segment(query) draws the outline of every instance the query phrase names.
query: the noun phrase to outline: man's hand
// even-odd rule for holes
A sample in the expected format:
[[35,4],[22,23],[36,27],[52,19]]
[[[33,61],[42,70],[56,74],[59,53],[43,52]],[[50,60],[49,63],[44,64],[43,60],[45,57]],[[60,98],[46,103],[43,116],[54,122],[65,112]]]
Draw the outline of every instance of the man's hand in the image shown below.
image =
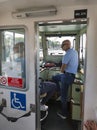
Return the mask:
[[66,66],[66,64],[62,64],[61,68],[61,72],[64,73]]
[[89,120],[83,125],[85,126],[87,130],[97,130],[97,125],[95,121]]

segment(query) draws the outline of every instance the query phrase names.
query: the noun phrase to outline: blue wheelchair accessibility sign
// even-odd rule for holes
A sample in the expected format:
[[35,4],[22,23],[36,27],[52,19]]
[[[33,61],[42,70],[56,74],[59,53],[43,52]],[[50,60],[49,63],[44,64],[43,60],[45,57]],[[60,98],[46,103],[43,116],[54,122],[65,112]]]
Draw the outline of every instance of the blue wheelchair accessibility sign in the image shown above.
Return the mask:
[[26,111],[26,95],[24,94],[12,92],[10,93],[11,101],[11,108],[18,109],[18,110],[22,110]]

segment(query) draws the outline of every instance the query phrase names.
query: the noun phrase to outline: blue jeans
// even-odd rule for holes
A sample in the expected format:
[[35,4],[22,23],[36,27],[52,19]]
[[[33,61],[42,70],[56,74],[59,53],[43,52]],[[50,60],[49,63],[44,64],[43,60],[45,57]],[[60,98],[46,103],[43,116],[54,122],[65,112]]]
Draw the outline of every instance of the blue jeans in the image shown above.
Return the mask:
[[[52,77],[52,79],[57,85],[57,90],[61,89],[60,90],[61,97],[62,109],[62,113],[65,117],[66,116],[68,115],[67,106],[68,93],[68,89],[70,85],[74,82],[75,77],[76,76],[69,73],[62,73],[64,74],[59,74]],[[60,85],[59,83],[60,81]]]
[[43,81],[40,85],[40,94],[47,93],[46,97],[43,98],[41,102],[42,104],[46,104],[47,101],[53,96],[56,91],[56,84],[52,82],[46,81],[44,83]]

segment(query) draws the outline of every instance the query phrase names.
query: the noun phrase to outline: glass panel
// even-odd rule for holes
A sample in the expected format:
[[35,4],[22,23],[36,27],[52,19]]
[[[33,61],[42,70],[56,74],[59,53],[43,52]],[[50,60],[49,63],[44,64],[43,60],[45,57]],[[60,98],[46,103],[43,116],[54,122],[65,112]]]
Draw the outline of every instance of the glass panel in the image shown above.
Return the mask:
[[80,38],[80,61],[82,64],[83,66],[84,64],[85,56],[86,44],[86,33],[85,33],[81,35]]
[[61,45],[63,40],[70,39],[72,45],[71,45],[73,48],[73,41],[75,37],[67,36],[62,36],[61,38],[59,37],[47,37],[47,44],[48,48],[47,46],[48,50],[48,55],[64,55],[65,52],[61,49]]
[[25,57],[25,33],[24,29],[14,29],[10,30],[1,30],[0,33],[0,62],[1,60],[0,65],[0,86],[3,87],[9,87],[13,88],[11,87],[18,88],[25,88],[25,59],[24,61]]

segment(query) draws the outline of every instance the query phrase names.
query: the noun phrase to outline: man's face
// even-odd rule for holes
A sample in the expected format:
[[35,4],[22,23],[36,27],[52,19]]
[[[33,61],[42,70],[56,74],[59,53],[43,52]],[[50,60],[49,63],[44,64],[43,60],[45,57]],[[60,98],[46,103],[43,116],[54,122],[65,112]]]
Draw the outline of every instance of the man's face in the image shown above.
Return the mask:
[[68,42],[64,42],[62,48],[65,52],[66,51],[69,49],[70,49],[70,43]]
[[17,46],[15,47],[14,48],[14,53],[19,53],[19,47]]

